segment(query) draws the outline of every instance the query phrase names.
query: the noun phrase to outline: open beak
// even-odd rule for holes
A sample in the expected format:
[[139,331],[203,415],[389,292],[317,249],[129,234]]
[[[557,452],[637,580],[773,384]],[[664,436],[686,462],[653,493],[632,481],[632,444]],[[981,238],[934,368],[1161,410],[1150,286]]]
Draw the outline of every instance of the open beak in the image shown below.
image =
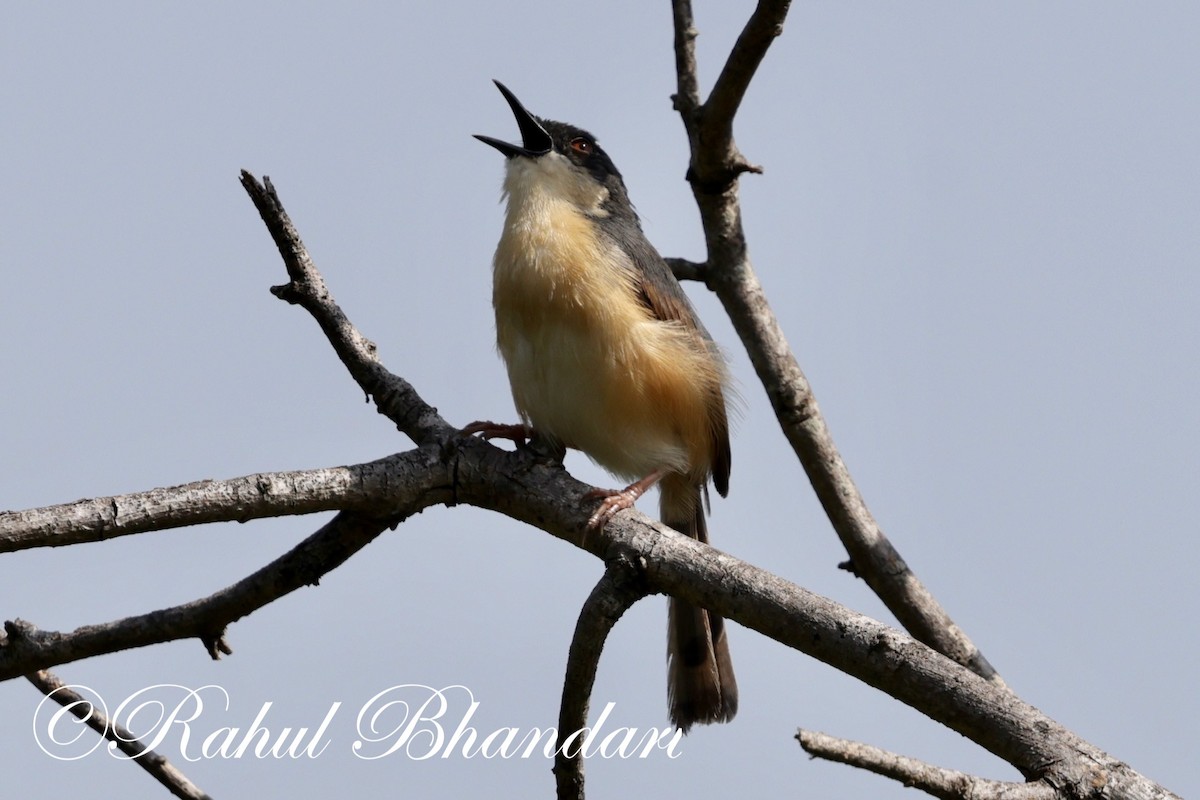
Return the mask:
[[552,149],[552,140],[535,116],[527,111],[513,93],[497,80],[494,82],[509,104],[517,121],[522,137],[522,145],[515,145],[489,136],[475,135],[477,139],[497,149],[508,158],[519,156],[534,158],[544,155]]

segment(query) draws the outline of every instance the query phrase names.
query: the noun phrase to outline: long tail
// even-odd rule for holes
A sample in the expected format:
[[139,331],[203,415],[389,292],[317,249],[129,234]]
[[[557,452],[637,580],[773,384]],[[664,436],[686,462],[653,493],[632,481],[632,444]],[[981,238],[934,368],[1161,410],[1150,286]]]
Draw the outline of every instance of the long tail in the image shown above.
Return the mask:
[[[668,699],[671,721],[686,733],[693,724],[707,724],[732,720],[737,710],[737,688],[722,617],[671,597],[669,604],[668,647]],[[702,542],[708,541],[700,486],[690,485],[680,476],[668,476],[660,485],[661,498],[660,507],[662,521],[669,526]]]

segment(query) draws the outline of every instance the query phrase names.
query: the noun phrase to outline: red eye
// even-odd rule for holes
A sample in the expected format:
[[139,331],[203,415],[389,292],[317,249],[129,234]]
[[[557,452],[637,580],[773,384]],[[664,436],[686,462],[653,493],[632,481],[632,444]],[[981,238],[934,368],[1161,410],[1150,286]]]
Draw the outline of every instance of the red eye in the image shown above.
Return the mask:
[[572,150],[581,155],[590,155],[593,151],[594,146],[592,142],[583,137],[577,137],[570,142],[570,146]]

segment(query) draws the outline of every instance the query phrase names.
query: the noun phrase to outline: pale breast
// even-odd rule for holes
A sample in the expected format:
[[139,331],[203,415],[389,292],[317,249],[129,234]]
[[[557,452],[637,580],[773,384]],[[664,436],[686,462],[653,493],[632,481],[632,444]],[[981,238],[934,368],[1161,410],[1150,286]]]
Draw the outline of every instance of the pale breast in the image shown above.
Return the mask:
[[707,405],[712,395],[694,379],[710,369],[705,362],[711,358],[679,324],[656,320],[639,300],[620,252],[606,248],[594,233],[591,221],[568,205],[543,201],[536,214],[524,208],[520,224],[508,224],[495,256],[494,292],[498,345],[507,367],[517,409],[534,429],[586,454],[614,473],[633,480],[663,467],[680,472],[705,471],[710,461],[711,438]]

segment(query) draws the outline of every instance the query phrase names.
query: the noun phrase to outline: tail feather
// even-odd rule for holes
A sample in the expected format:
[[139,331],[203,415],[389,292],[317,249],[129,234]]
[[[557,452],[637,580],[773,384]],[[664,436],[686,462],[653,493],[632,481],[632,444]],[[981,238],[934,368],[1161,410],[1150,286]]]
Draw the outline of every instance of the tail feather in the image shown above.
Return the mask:
[[[671,597],[669,604],[668,635],[668,697],[671,721],[686,733],[694,725],[730,721],[737,712],[737,688],[722,617]],[[701,496],[701,488],[668,478],[661,485],[661,514],[663,523],[706,544],[708,539]]]

